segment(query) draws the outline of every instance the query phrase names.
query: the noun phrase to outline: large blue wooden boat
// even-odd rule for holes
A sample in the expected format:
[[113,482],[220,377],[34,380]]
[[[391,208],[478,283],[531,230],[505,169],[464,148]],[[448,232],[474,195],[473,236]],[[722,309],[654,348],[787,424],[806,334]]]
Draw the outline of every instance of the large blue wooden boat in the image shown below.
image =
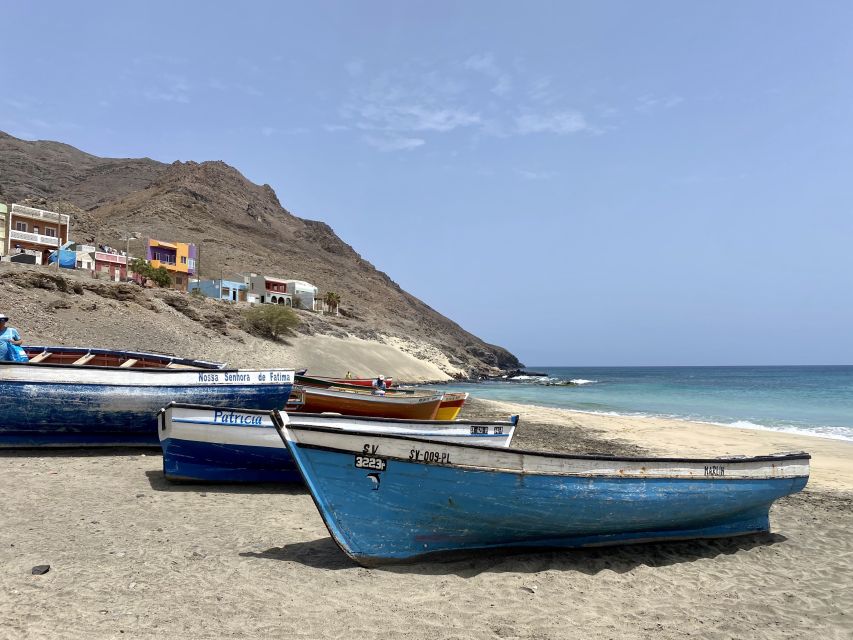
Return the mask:
[[515,415],[507,421],[422,421],[304,413],[298,414],[171,403],[160,412],[158,432],[163,453],[163,469],[167,479],[218,482],[301,482],[301,478],[290,454],[276,430],[274,423],[323,426],[362,433],[379,432],[457,442],[465,442],[505,447],[510,445],[519,417]]
[[366,566],[387,562],[411,561],[426,554],[503,547],[577,547],[668,540],[738,536],[769,530],[769,507],[778,498],[801,490],[807,483],[810,456],[805,453],[702,459],[618,457],[589,455],[564,455],[531,451],[478,447],[379,434],[355,434],[325,428],[284,424],[279,429],[335,542],[355,561]]
[[291,391],[294,375],[293,369],[236,370],[226,368],[224,364],[149,353],[78,347],[51,347],[26,347],[31,360],[27,363],[0,362],[0,447],[159,445],[157,430],[157,414],[162,407],[175,400],[241,408],[275,409],[284,407]]

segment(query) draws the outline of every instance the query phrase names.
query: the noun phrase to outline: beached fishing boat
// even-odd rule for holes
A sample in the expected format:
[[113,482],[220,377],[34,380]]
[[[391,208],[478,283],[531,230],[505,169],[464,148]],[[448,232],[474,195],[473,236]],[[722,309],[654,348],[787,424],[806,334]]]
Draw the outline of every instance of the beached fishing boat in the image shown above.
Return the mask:
[[75,347],[26,347],[31,359],[28,363],[0,362],[0,447],[158,445],[157,412],[170,401],[179,400],[215,405],[265,409],[283,408],[293,384],[293,369],[239,370],[227,369],[224,364],[149,353]]
[[[375,378],[335,378],[331,377],[315,376],[315,378],[329,382],[333,384],[345,384],[363,387],[372,388]],[[393,385],[392,377],[386,377],[384,380],[387,388],[390,389]]]
[[[346,381],[338,381],[325,378],[315,377],[297,373],[295,377],[296,384],[300,386],[307,386],[321,388],[331,388],[355,391],[365,393],[371,392],[370,385],[360,385],[350,384]],[[409,395],[417,393],[424,393],[414,389],[402,389],[397,387],[393,389],[386,390],[386,394],[397,395]]]
[[531,451],[477,447],[378,434],[354,434],[321,427],[284,424],[278,427],[334,540],[350,558],[365,566],[411,560],[430,553],[506,547],[578,547],[653,541],[734,536],[769,531],[769,508],[775,499],[801,490],[808,480],[810,456],[806,453],[703,459],[620,457],[588,455],[564,455]]
[[302,482],[289,452],[274,427],[274,421],[283,424],[289,422],[303,426],[323,426],[358,433],[378,432],[456,442],[506,447],[510,445],[518,420],[518,415],[502,422],[486,421],[414,421],[361,417],[348,417],[326,414],[287,414],[274,411],[257,411],[171,403],[160,412],[158,432],[163,453],[163,469],[167,479],[224,482]]
[[469,395],[466,391],[459,393],[444,393],[438,410],[434,419],[441,420],[454,420],[456,419]]
[[365,416],[395,418],[410,420],[433,420],[440,405],[443,394],[436,392],[430,392],[423,394],[397,394],[373,395],[367,390],[362,391],[334,388],[323,388],[297,385],[287,406],[287,412],[297,412],[316,413],[331,412],[349,416]]

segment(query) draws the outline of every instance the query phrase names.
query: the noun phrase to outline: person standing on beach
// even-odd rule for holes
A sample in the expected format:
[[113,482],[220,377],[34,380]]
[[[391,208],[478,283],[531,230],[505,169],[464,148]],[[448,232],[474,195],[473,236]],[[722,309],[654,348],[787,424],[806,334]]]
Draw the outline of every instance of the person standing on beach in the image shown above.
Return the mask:
[[23,341],[17,329],[13,327],[7,327],[8,317],[4,314],[0,314],[0,360],[20,362],[27,362],[28,358],[20,347]]

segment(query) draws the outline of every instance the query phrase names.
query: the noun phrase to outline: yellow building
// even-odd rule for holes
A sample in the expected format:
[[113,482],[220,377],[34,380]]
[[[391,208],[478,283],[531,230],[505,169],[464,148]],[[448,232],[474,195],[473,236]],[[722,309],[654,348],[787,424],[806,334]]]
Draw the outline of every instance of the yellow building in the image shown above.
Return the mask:
[[149,239],[147,254],[147,259],[153,268],[163,267],[169,271],[172,276],[175,289],[186,291],[188,287],[189,278],[196,275],[197,246],[191,243],[171,243],[153,239]]

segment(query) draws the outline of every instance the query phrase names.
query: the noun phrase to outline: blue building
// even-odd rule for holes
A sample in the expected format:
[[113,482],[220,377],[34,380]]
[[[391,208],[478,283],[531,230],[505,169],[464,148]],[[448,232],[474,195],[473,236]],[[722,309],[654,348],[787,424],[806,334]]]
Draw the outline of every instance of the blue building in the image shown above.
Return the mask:
[[247,286],[245,282],[228,281],[219,279],[213,280],[198,280],[190,281],[187,289],[191,292],[197,289],[206,297],[235,302],[245,302],[247,299]]

